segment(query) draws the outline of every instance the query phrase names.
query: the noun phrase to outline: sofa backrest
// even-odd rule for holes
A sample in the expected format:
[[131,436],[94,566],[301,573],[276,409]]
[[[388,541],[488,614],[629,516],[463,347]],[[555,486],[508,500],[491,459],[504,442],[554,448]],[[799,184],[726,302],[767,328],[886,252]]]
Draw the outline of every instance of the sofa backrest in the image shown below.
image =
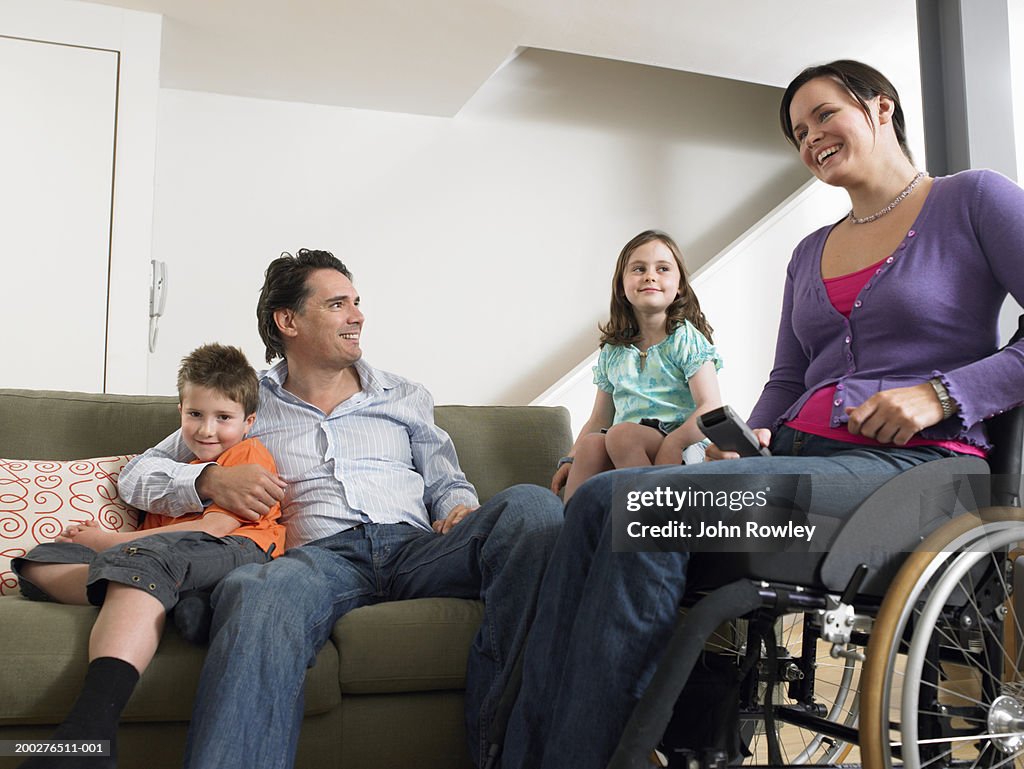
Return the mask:
[[0,389],[0,457],[37,460],[66,460],[139,453],[153,446],[180,426],[176,396],[134,396],[55,391]]
[[568,453],[572,444],[569,411],[562,407],[518,406],[469,406],[447,405],[435,407],[435,422],[450,435],[456,447],[462,469],[476,488],[481,501],[485,501],[499,491],[519,483],[531,483],[549,487],[559,458]]
[[[179,427],[176,396],[136,396],[53,391],[0,389],[0,457],[10,459],[65,460],[139,453],[150,448]],[[549,484],[558,458],[568,452],[572,442],[568,412],[563,408],[524,406],[438,406],[435,411],[436,423],[451,435],[467,478],[476,486],[482,502],[505,487],[519,483]]]

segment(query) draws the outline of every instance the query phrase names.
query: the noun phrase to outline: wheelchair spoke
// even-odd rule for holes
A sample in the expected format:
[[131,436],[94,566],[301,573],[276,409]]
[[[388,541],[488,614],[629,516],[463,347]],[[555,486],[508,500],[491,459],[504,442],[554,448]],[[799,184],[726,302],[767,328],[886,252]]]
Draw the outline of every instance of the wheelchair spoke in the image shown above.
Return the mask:
[[[960,652],[966,657],[972,653],[969,648],[964,648],[953,631],[943,619],[941,625],[936,623],[935,630],[946,643],[945,645]],[[990,671],[992,666],[988,665],[985,669]]]
[[[988,625],[982,621],[982,632],[990,635],[1001,655],[1001,659],[1009,661],[1011,658],[1005,647],[1001,638],[997,635],[988,631]],[[975,592],[974,579],[972,574],[967,574],[971,585],[971,590],[967,592],[967,598],[979,617],[983,616],[983,611],[974,598]],[[992,555],[992,571],[997,575],[1004,590],[1003,595],[1007,596],[1011,595],[1002,573],[999,562]],[[982,648],[988,663],[985,671],[994,678],[999,677],[990,658],[988,645],[983,643]]]
[[727,625],[729,629],[728,634],[724,633],[719,629],[715,630],[710,637],[708,642],[708,646],[713,648],[716,654],[741,658],[743,656],[740,644],[736,641],[740,634],[737,620]]
[[[1007,652],[1006,657],[1008,662],[1012,662],[1012,668],[1020,671],[1024,657],[1024,630],[1016,611],[1010,606],[1006,606],[1007,616],[1012,618],[1013,624],[1014,637],[1017,643],[1017,653],[1015,659],[1011,658]],[[1006,581],[1006,573],[1002,570],[997,568],[996,573],[999,580],[1003,595],[1008,597],[1008,601],[1013,592],[1010,586]]]
[[[994,764],[983,764],[983,759],[988,751],[993,750],[993,745],[989,742],[980,750],[978,755],[971,764],[970,769],[979,769],[982,765],[987,769],[998,769],[1008,763],[1016,760],[1022,756],[1019,752],[1009,756]],[[955,750],[952,748],[929,759],[921,764],[922,769],[933,765],[940,762],[945,764],[947,759],[953,758]],[[979,738],[984,738],[991,737],[991,735],[977,735],[977,736],[966,738],[960,738],[961,740],[966,739],[975,740]]]
[[[802,615],[786,617],[774,636],[780,648],[785,650],[785,655],[780,653],[780,671],[784,664],[792,673],[798,668],[813,676],[813,704],[790,699],[793,690],[788,682],[777,683],[773,690],[773,706],[794,708],[793,715],[806,709],[809,720],[801,719],[799,723],[790,722],[787,710],[776,712],[774,722],[782,759],[786,765],[828,765],[844,760],[852,747],[844,740],[821,733],[814,728],[815,719],[854,728],[857,720],[859,664],[856,660],[838,661],[829,655],[829,644],[818,639],[816,632],[805,635]],[[759,719],[748,748],[753,755],[746,763],[757,765],[768,764],[766,723]],[[811,682],[801,683],[802,678],[792,683],[798,692],[806,691],[803,687]],[[813,654],[805,653],[805,645],[813,637]],[[767,684],[762,682],[758,700],[763,701]]]
[[[1008,763],[1015,761],[1021,757],[1021,753],[1017,752],[1009,756],[995,764],[986,767],[986,769],[998,769]],[[991,743],[987,743],[980,753],[972,768],[977,767],[981,764],[981,760],[987,750],[993,749],[993,745]]]
[[936,763],[941,761],[941,762],[945,763],[945,759],[951,757],[953,753],[953,749],[951,749],[943,753],[942,753],[927,761],[922,763],[922,769]]
[[899,573],[893,579],[874,622],[864,676],[864,699],[861,703],[860,743],[863,763],[873,769],[890,769],[902,763],[906,769],[937,768],[1024,769],[1024,683],[1020,664],[1024,657],[1024,619],[1015,607],[1013,586],[1020,581],[1019,544],[1024,542],[1024,509],[1003,507],[960,516],[929,535],[921,547],[907,557]]
[[962,743],[971,742],[976,742],[980,740],[991,740],[997,737],[1010,736],[1024,736],[1024,732],[994,733],[984,733],[956,736],[950,736],[934,738],[930,739],[918,740],[916,744],[921,745],[927,745],[942,744],[958,742]]
[[977,757],[973,763],[970,769],[978,769],[981,764],[983,759],[988,751],[992,748],[991,744],[986,744],[984,748],[980,751]]
[[[903,762],[912,769],[933,758],[929,747],[940,744],[957,745],[957,755],[976,751],[982,755],[990,748],[988,765],[1000,766],[1013,761],[1021,738],[1013,727],[1024,720],[1019,687],[1007,690],[1003,664],[1010,660],[1001,636],[1005,631],[1004,616],[998,612],[1007,602],[1008,594],[991,594],[993,583],[1008,587],[1001,577],[1005,556],[1003,549],[1019,535],[1012,527],[985,543],[994,545],[995,553],[969,549],[956,556],[934,583],[934,588],[920,608],[916,630],[908,650],[907,672],[902,689],[901,724]],[[938,716],[918,738],[919,720],[929,717],[929,711],[921,707],[941,694],[954,701],[971,703],[985,719],[973,718],[982,733],[960,736],[954,723],[957,719],[969,723],[959,707]],[[939,663],[934,655],[943,658],[944,651],[953,653],[957,662],[948,669]],[[968,668],[971,674],[965,679],[950,678],[948,672]],[[964,691],[964,683],[973,690],[975,679],[979,688],[977,695]],[[978,600],[981,595],[985,596],[986,611]],[[937,683],[922,674],[929,670]],[[984,576],[985,584],[978,584],[978,577]],[[953,612],[945,605],[952,599]],[[955,620],[957,628],[951,627],[951,619]],[[935,739],[929,734],[942,734]]]
[[[948,714],[941,711],[933,710],[919,709],[918,711],[919,715],[930,715],[939,718],[948,718]],[[958,714],[956,719],[968,722],[975,722],[984,725],[987,723],[985,719],[966,716],[967,715]],[[923,743],[923,741],[918,742]]]
[[[968,603],[975,611],[980,618],[982,614],[981,608],[974,599],[976,588],[974,581],[974,575],[969,571],[965,576],[970,588],[965,591]],[[985,667],[985,671],[991,675],[992,669],[992,663],[989,656],[988,645],[983,642],[981,645],[986,663]],[[980,627],[986,627],[983,620]],[[961,648],[957,645],[960,651],[966,651]],[[990,560],[994,560],[990,555]]]
[[[961,689],[953,689],[929,682],[923,682],[921,686],[931,688],[940,694],[944,694],[967,701],[982,708],[987,707],[987,703],[971,696]],[[941,667],[929,662],[929,667],[938,672],[941,677],[945,672]],[[930,712],[919,708],[920,713]],[[960,718],[967,718],[962,716]]]
[[[983,701],[972,697],[967,694],[962,690],[958,689],[953,689],[929,682],[921,683],[921,687],[929,687],[939,693],[966,700],[982,708],[986,708],[988,704]],[[928,713],[923,708],[919,708],[918,713]]]

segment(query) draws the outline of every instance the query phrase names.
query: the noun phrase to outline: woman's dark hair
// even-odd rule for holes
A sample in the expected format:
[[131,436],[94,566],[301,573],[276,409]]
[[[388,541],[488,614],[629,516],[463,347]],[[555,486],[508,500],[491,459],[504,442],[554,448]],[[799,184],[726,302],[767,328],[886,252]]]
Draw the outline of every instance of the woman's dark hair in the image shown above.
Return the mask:
[[612,281],[612,295],[610,303],[610,320],[605,324],[598,327],[602,334],[600,345],[610,344],[622,346],[632,344],[640,340],[640,330],[632,306],[625,297],[623,277],[631,255],[638,248],[651,241],[659,241],[667,247],[673,255],[680,273],[679,295],[666,310],[666,333],[670,334],[687,320],[712,343],[713,330],[700,308],[698,300],[689,283],[679,247],[668,234],[655,230],[647,230],[632,238],[623,248],[617,260]]
[[898,93],[890,81],[876,69],[855,60],[839,60],[806,68],[789,84],[782,98],[780,109],[780,124],[786,139],[799,150],[799,142],[794,136],[790,110],[792,101],[797,91],[809,81],[824,77],[830,78],[842,85],[860,105],[865,114],[870,114],[867,102],[879,96],[885,96],[893,102],[893,126],[900,147],[907,158],[914,162],[906,140],[905,118]]
[[310,292],[307,282],[309,274],[320,269],[334,269],[351,280],[352,274],[341,261],[328,251],[300,249],[294,256],[286,252],[270,263],[265,273],[265,279],[260,295],[256,311],[260,336],[266,347],[266,360],[269,364],[277,357],[285,357],[284,345],[274,318],[274,311],[281,309],[289,309],[297,312],[301,310]]

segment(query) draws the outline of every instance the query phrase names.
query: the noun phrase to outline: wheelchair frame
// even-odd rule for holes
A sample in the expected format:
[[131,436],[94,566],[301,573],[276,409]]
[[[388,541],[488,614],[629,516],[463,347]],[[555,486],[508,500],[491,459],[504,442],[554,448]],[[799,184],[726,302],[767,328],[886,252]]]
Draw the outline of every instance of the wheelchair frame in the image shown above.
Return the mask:
[[[814,579],[798,584],[778,579],[786,564],[769,554],[749,563],[715,565],[711,581],[688,588],[687,606],[658,668],[628,723],[608,769],[650,769],[659,743],[686,682],[716,627],[744,618],[749,628],[738,673],[744,678],[739,712],[741,720],[758,719],[767,739],[767,765],[836,764],[846,756],[845,745],[858,745],[866,769],[891,769],[895,760],[910,769],[966,764],[995,769],[1009,763],[1024,766],[1024,555],[1024,517],[1020,497],[1024,411],[1024,405],[986,422],[994,448],[986,463],[968,457],[928,462],[892,479],[865,501],[837,534],[834,546],[817,567]],[[956,489],[953,501],[965,512],[932,531],[912,553],[879,552],[860,536],[904,498],[916,482],[921,490],[954,477],[988,473],[991,466],[991,506],[979,511]],[[836,701],[824,707],[815,700],[818,638],[833,644],[831,655],[845,661]],[[804,615],[800,658],[779,649],[772,629],[780,617],[795,613]],[[714,750],[669,756],[669,765],[698,769],[720,769],[738,758]],[[783,757],[778,738],[782,724],[805,729],[816,735],[792,761]],[[951,672],[971,668],[968,693],[944,685]],[[860,693],[854,694],[850,679],[861,660]],[[783,690],[792,704],[779,706],[772,699]],[[1024,337],[1023,315],[1012,342]],[[694,582],[702,575],[698,564],[693,564]]]

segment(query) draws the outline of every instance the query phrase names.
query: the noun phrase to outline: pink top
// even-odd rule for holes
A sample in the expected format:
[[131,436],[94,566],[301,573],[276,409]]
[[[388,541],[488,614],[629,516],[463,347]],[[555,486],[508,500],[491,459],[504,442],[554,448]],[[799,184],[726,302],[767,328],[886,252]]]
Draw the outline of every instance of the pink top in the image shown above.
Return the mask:
[[[812,394],[796,416],[785,424],[793,429],[807,433],[853,444],[878,446],[883,444],[873,439],[850,433],[846,427],[831,427],[830,421],[836,389],[844,387],[841,383],[820,388]],[[823,280],[828,297],[835,309],[845,317],[849,318],[858,295],[871,276],[886,261],[882,260],[853,273]],[[915,437],[908,441],[907,446],[938,446],[960,453],[986,457],[986,452],[982,449],[963,442],[948,440],[931,440]]]

